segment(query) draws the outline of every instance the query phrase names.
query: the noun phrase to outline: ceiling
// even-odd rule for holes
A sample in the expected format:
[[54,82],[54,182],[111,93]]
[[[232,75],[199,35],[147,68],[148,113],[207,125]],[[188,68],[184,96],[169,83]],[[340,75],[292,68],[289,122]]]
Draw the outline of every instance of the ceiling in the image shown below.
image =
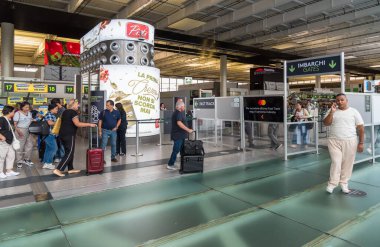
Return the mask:
[[[29,33],[30,44],[25,46],[18,45],[18,40],[27,32],[16,31],[15,50],[16,62],[40,64],[40,41],[48,37],[52,38],[67,37],[78,38],[93,27],[100,19],[111,18],[128,18],[147,22],[156,27],[156,51],[155,62],[162,75],[181,76],[190,76],[204,78],[219,78],[219,56],[226,54],[229,60],[228,67],[228,79],[235,81],[249,81],[249,68],[261,65],[277,66],[281,60],[301,57],[320,56],[345,51],[347,68],[353,72],[372,74],[379,73],[379,68],[370,67],[380,65],[380,5],[379,0],[182,0],[20,0],[7,1],[12,10],[25,9],[27,5],[67,13],[76,18],[83,18],[81,22],[72,25],[72,29],[81,30],[76,33],[67,32],[57,31],[51,35]],[[14,26],[19,29],[31,30],[25,22]],[[30,24],[37,17],[30,16]],[[67,24],[71,21],[65,20]]]

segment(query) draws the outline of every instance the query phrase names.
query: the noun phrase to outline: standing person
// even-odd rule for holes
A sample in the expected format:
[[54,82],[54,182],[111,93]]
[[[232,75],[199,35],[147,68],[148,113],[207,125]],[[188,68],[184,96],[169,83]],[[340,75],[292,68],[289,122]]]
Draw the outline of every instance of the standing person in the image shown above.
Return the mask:
[[128,122],[126,117],[126,113],[121,103],[117,103],[115,106],[120,113],[121,121],[121,123],[117,130],[117,134],[116,153],[117,155],[124,156],[126,155],[126,133]]
[[45,151],[42,162],[43,162],[43,169],[49,169],[53,170],[56,168],[53,164],[53,160],[55,155],[56,155],[58,148],[56,139],[56,135],[52,134],[51,132],[52,128],[55,124],[57,119],[56,120],[55,114],[57,114],[58,110],[58,106],[54,104],[50,104],[48,107],[49,112],[45,115],[44,119],[48,124],[50,127],[50,134],[46,137],[44,139],[46,146]]
[[172,122],[171,139],[172,139],[174,143],[172,153],[170,158],[168,162],[167,169],[171,170],[175,170],[177,169],[173,166],[176,160],[176,158],[182,147],[187,134],[187,133],[191,133],[194,131],[193,130],[187,127],[186,124],[186,118],[184,110],[185,110],[185,106],[183,101],[177,101],[176,105],[176,109],[173,113],[172,118]]
[[77,128],[86,127],[96,127],[96,124],[80,122],[77,112],[79,105],[77,100],[71,99],[68,105],[68,109],[62,113],[61,126],[59,134],[61,140],[64,146],[65,150],[65,154],[61,161],[57,167],[53,172],[56,176],[62,177],[66,175],[62,174],[66,167],[68,167],[68,173],[71,174],[80,172],[80,170],[74,169],[73,164],[75,148],[75,140]]
[[[55,155],[54,163],[59,163],[64,155],[64,147],[62,142],[60,140],[58,135],[56,138],[58,149]],[[62,104],[62,103],[61,99],[57,98],[53,98],[51,101],[51,102],[52,105],[56,105],[58,108],[58,112],[55,114],[56,118],[60,118],[66,109]]]
[[106,100],[106,109],[102,111],[99,115],[99,123],[98,127],[99,135],[102,139],[102,149],[105,150],[108,140],[109,136],[111,139],[111,161],[113,162],[117,162],[116,155],[116,147],[117,135],[117,131],[121,123],[121,119],[119,110],[114,110],[114,101],[110,100]]
[[[0,117],[0,178],[3,179],[7,177],[16,176],[20,173],[13,171],[13,166],[15,158],[15,151],[12,145],[13,139],[14,137],[12,131],[12,126],[10,123],[14,115],[14,108],[11,106],[5,105],[2,111],[4,117]],[[6,173],[3,172],[4,167],[4,163],[6,163]]]
[[16,152],[17,167],[20,168],[25,164],[29,166],[33,166],[34,164],[30,159],[33,148],[34,142],[33,144],[34,138],[29,132],[29,126],[33,120],[32,115],[30,111],[30,104],[27,102],[22,102],[20,105],[20,110],[15,113],[13,118],[15,130],[16,137],[20,142],[21,149]]
[[269,123],[271,124],[268,124],[268,135],[271,141],[271,149],[276,150],[277,150],[283,145],[281,144],[280,144],[277,138],[278,124],[273,123]]
[[305,121],[310,117],[308,111],[304,108],[302,107],[301,103],[297,102],[295,106],[294,118],[296,122],[301,122],[295,126],[297,126],[293,133],[292,143],[291,147],[296,147],[296,144],[306,146],[308,143],[307,134],[308,132],[305,124],[301,123]]
[[[348,182],[351,178],[356,152],[363,152],[364,146],[364,122],[360,114],[356,109],[349,107],[346,95],[341,93],[336,96],[336,103],[333,104],[327,113],[323,121],[326,126],[330,126],[330,135],[328,141],[328,147],[330,155],[332,161],[330,169],[330,178],[326,190],[328,193],[332,193],[335,187],[340,184],[341,188],[344,193],[349,193]],[[357,129],[359,133],[359,143],[357,142]]]

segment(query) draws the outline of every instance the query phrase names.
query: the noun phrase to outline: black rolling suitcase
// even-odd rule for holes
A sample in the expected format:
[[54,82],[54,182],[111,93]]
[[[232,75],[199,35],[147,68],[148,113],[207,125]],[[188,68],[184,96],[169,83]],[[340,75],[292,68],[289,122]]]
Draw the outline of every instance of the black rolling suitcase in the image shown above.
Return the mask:
[[187,139],[189,140],[185,140],[184,144],[181,150],[181,156],[180,171],[179,169],[180,174],[187,173],[192,173],[203,172],[204,160],[204,155],[203,142],[199,140],[193,140]]

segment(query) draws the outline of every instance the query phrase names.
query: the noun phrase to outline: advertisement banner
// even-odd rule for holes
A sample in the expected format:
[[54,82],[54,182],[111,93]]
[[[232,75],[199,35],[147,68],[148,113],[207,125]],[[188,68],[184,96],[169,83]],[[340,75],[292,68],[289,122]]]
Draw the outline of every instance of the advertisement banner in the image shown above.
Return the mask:
[[91,115],[91,123],[98,123],[99,119],[99,115],[105,108],[106,91],[91,91],[91,98],[90,103],[91,101],[91,107],[90,111]]
[[14,106],[15,105],[18,103],[20,103],[24,101],[24,98],[22,97],[8,97],[7,100],[7,104],[10,105]]
[[159,120],[155,121],[150,119],[158,119],[160,116],[159,104],[160,100],[159,84],[160,78],[160,70],[156,68],[144,66],[124,65],[103,65],[100,70],[100,90],[106,91],[106,98],[112,100],[116,103],[121,103],[126,111],[128,120],[127,137],[136,137],[136,120],[150,120],[149,123],[141,123],[139,127],[139,136],[149,136],[159,134]]
[[70,66],[68,67],[80,67],[80,60],[79,62],[80,54],[80,43],[74,42],[69,42],[49,40],[45,40],[45,54],[44,61],[45,65]]
[[283,122],[284,113],[283,100],[283,96],[265,96],[263,97],[244,97],[244,120],[249,121],[275,122]]
[[131,40],[142,41],[154,45],[154,27],[147,23],[134,20],[122,19],[115,19],[113,20],[106,20],[100,23],[84,36],[80,39],[81,44],[80,48],[82,53],[88,50],[92,47],[101,42],[107,40]]

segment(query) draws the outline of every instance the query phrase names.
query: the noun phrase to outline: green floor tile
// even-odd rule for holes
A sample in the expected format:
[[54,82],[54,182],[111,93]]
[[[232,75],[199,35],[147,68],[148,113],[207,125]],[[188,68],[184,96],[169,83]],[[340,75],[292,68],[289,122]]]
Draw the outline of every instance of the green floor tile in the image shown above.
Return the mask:
[[63,233],[60,229],[55,229],[57,230],[52,230],[45,232],[40,233],[29,236],[22,237],[15,239],[2,242],[0,242],[0,246],[3,247],[23,247],[27,246],[34,247],[70,247],[70,246]]
[[131,186],[125,188],[109,190],[97,193],[94,193],[77,197],[51,201],[52,206],[56,212],[57,216],[62,224],[66,224],[113,213],[127,210],[145,205],[175,198],[189,194],[203,192],[209,188],[183,178],[175,178],[177,179],[172,179]]
[[171,236],[166,244],[162,244],[162,246],[179,247],[191,247],[195,246],[200,247],[242,247],[263,246],[267,247],[292,246],[301,246],[321,235],[321,232],[312,229],[306,226],[271,213],[264,210],[260,210],[239,217],[229,222],[195,232],[188,236],[184,236],[178,235],[175,241]]
[[[341,229],[336,229],[336,231],[331,233],[334,235],[349,242],[353,243],[358,246],[374,247],[378,247],[380,242],[379,228],[378,227],[380,224],[380,210],[379,205],[376,210],[367,214],[362,215],[353,220],[349,223],[343,224]],[[324,245],[329,246],[345,246],[339,243],[335,238],[329,238],[322,242]]]
[[148,206],[126,212],[87,222],[65,226],[64,231],[72,246],[81,246],[102,247],[106,246],[119,247],[134,246],[150,240],[160,238],[188,228],[197,226],[222,217],[247,209],[250,205],[215,191],[208,192],[162,203]]
[[273,160],[257,165],[252,165],[242,166],[231,168],[199,174],[195,174],[187,177],[186,178],[213,188],[217,187],[221,187],[243,182],[249,180],[253,180],[285,172],[287,171],[283,164],[278,163],[278,160]]
[[333,194],[328,194],[325,190],[325,186],[322,186],[306,193],[301,194],[296,197],[285,200],[275,205],[267,207],[267,209],[285,217],[292,219],[319,230],[327,232],[339,225],[380,202],[380,188],[351,182],[351,187],[357,189],[367,192],[367,196],[359,198],[346,196],[336,188]]
[[270,202],[277,199],[291,195],[296,193],[301,192],[309,188],[328,181],[324,177],[301,171],[294,170],[290,172],[285,173],[246,183],[227,187],[219,190],[241,200],[249,202],[255,205],[258,205]]
[[16,207],[0,209],[0,239],[5,239],[12,238],[18,235],[23,235],[39,231],[50,228],[57,227],[59,223],[49,203],[50,202],[43,202],[39,203],[34,203],[20,206]]
[[[351,180],[354,181],[380,187],[380,164],[379,164],[370,165],[368,164],[365,169],[358,169],[354,171]],[[360,165],[356,165],[357,168]]]

